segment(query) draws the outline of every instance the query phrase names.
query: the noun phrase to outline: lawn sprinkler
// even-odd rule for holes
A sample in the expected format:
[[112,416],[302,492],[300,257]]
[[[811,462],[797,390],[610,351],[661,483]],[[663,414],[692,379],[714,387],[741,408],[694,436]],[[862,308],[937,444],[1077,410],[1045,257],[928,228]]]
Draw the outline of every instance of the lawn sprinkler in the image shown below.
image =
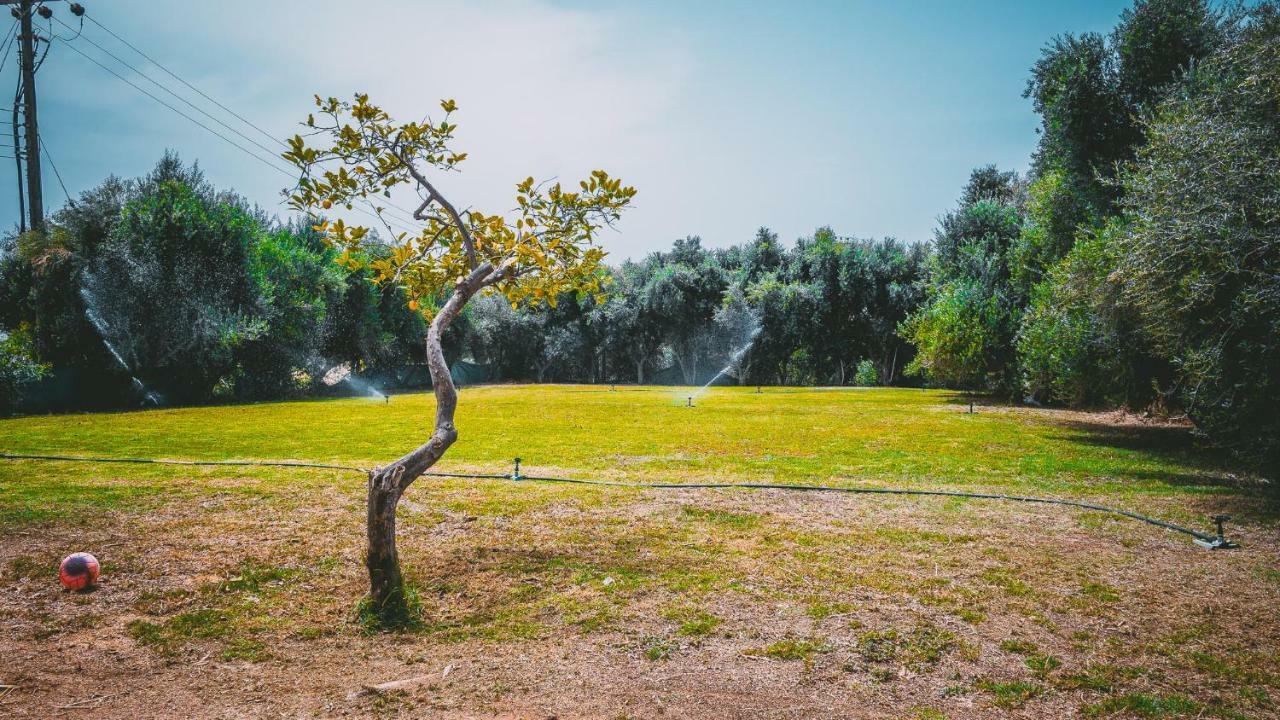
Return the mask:
[[757,386],[756,394],[762,394],[762,390],[761,386]]
[[693,397],[688,395],[687,400],[686,407],[693,407]]
[[1219,515],[1211,516],[1217,527],[1217,538],[1209,539],[1196,538],[1195,543],[1207,549],[1215,550],[1218,549],[1231,549],[1239,547],[1238,543],[1226,540],[1224,533],[1224,526],[1225,522],[1231,519],[1230,515]]
[[522,478],[520,471],[521,458],[517,456],[514,460],[514,468],[512,473],[509,479],[516,480],[521,480]]
[[100,567],[98,560],[92,554],[80,552],[69,555],[63,559],[59,567],[59,579],[63,587],[72,591],[83,591],[93,587],[98,578]]

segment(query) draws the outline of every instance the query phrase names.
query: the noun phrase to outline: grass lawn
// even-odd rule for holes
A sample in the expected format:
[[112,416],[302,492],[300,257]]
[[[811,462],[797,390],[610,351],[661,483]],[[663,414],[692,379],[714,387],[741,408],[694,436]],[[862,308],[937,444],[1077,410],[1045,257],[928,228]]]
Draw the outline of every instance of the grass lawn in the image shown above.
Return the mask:
[[[0,462],[0,681],[0,714],[35,718],[90,707],[98,717],[358,716],[495,717],[1266,717],[1280,715],[1280,526],[1274,492],[1197,444],[1186,429],[1109,415],[980,405],[972,415],[960,396],[933,391],[718,388],[684,408],[684,392],[664,387],[496,386],[464,389],[457,418],[461,437],[437,471],[507,472],[518,455],[526,473],[628,481],[825,483],[834,485],[989,490],[1092,500],[1207,530],[1211,513],[1233,514],[1229,532],[1244,548],[1220,552],[1200,551],[1184,536],[1104,513],[996,501],[737,490],[651,490],[425,478],[408,491],[400,511],[400,553],[426,619],[416,632],[370,636],[352,614],[363,590],[363,476],[328,470]],[[294,459],[366,466],[393,459],[425,437],[433,409],[429,395],[395,395],[390,403],[353,399],[0,420],[0,452],[211,459]],[[80,596],[59,591],[54,575],[59,557],[74,550],[94,551],[105,566],[100,589]],[[366,692],[368,685],[407,679],[398,690]]]

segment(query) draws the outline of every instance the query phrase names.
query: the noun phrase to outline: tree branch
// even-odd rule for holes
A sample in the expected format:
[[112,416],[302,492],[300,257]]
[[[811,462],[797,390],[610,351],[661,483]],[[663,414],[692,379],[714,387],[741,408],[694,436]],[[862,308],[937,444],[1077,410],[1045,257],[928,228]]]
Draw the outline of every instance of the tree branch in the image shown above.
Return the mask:
[[462,237],[468,261],[468,266],[474,270],[477,266],[477,261],[474,242],[469,231],[456,209],[434,186],[426,177],[421,174],[408,158],[400,153],[399,157],[412,177],[428,192],[428,198],[414,213],[415,220],[424,221],[429,218],[421,214],[432,201],[438,202],[450,217]]

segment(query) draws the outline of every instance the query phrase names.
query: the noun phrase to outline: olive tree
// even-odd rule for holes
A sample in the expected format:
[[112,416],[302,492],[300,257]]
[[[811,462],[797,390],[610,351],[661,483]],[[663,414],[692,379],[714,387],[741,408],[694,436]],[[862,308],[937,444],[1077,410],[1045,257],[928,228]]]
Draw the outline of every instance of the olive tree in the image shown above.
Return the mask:
[[1173,364],[1177,372],[1176,394],[1197,426],[1217,442],[1276,471],[1280,466],[1280,277],[1280,113],[1276,112],[1280,86],[1280,7],[1265,2],[1232,19],[1224,47],[1188,76],[1186,93],[1169,98],[1146,123],[1147,144],[1139,150],[1135,162],[1121,173],[1130,230],[1120,238],[1117,277],[1156,354]]
[[368,227],[348,224],[341,219],[317,221],[317,228],[339,252],[337,262],[353,269],[367,267],[376,283],[402,286],[410,307],[429,319],[425,350],[436,402],[433,433],[422,444],[387,465],[369,471],[367,493],[367,567],[370,583],[369,614],[385,627],[411,620],[396,548],[395,515],[398,502],[410,484],[438,462],[459,435],[454,423],[457,395],[441,345],[441,336],[471,299],[481,293],[499,293],[515,306],[554,301],[558,294],[569,291],[600,293],[603,250],[594,243],[598,231],[617,220],[636,192],[598,169],[572,191],[550,182],[535,184],[533,177],[517,183],[512,216],[457,209],[436,187],[434,175],[456,170],[467,154],[451,148],[456,126],[450,119],[457,106],[452,100],[442,101],[443,118],[399,123],[362,93],[351,102],[316,96],[317,110],[306,118],[307,134],[293,136],[283,157],[300,169],[300,177],[289,198],[292,208],[313,214],[336,208],[368,207],[381,219],[392,188],[409,185],[420,198],[412,216],[421,226],[416,233],[394,232],[384,220],[390,252],[368,253],[362,251],[382,242]]

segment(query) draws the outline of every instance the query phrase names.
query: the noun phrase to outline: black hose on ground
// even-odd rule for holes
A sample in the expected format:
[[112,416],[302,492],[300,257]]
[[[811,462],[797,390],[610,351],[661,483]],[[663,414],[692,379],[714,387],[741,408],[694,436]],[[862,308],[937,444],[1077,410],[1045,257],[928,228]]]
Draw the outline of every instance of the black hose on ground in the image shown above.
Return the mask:
[[[609,481],[521,475],[517,461],[516,471],[510,475],[495,474],[427,472],[425,476],[435,477],[524,481],[644,489],[747,489],[915,496],[933,496],[999,500],[1065,506],[1115,514],[1165,529],[1189,535],[1210,547],[1234,547],[1220,535],[1211,535],[1138,513],[1088,502],[1065,499],[961,491],[850,487],[764,483],[656,483]],[[106,463],[154,464],[189,466],[251,466],[339,470],[367,474],[369,470],[352,466],[288,461],[218,460],[187,460],[0,453],[0,459]]]

